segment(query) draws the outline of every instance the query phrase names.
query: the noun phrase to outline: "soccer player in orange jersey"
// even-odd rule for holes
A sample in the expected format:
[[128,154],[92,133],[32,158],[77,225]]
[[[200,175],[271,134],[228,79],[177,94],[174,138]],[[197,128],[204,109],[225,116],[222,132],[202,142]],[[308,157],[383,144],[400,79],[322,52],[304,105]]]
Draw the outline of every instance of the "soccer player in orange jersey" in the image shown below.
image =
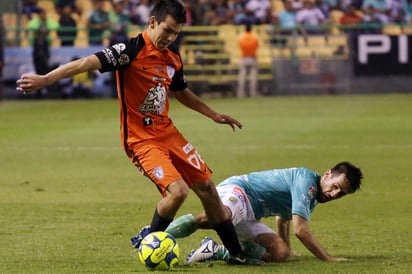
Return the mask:
[[168,115],[169,105],[168,96],[170,92],[179,102],[211,119],[217,123],[230,125],[234,131],[236,127],[242,128],[242,124],[234,118],[214,111],[189,89],[183,71],[183,64],[178,51],[171,46],[181,31],[186,19],[185,8],[179,0],[160,0],[153,8],[146,29],[128,42],[116,44],[94,54],[61,66],[45,75],[32,75],[24,74],[17,82],[17,90],[24,93],[30,92],[85,71],[97,70],[101,72],[116,71],[117,88],[121,114],[121,137],[124,150],[135,166],[157,186],[162,198],[157,204],[150,226],[144,228],[139,234],[132,238],[132,243],[135,247],[139,246],[142,238],[150,232],[165,230],[173,219],[186,198],[191,188],[199,198],[210,222],[231,254],[228,263],[241,264],[245,262],[237,236],[229,215],[224,209],[211,178],[211,171],[194,146],[186,140],[174,125]]

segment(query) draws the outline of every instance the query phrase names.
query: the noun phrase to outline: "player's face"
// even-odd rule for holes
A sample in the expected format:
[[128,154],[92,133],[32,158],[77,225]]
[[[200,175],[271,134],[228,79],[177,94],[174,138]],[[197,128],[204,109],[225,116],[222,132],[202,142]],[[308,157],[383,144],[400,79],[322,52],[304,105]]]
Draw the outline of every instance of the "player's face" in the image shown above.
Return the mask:
[[148,32],[151,39],[153,43],[157,49],[162,51],[175,41],[183,26],[182,24],[178,24],[172,17],[168,15],[164,21],[159,22],[153,17],[150,18]]
[[337,199],[342,197],[351,192],[350,185],[346,178],[345,174],[335,175],[332,174],[331,170],[327,170],[322,177],[320,183],[320,187],[317,198],[318,202],[322,203]]

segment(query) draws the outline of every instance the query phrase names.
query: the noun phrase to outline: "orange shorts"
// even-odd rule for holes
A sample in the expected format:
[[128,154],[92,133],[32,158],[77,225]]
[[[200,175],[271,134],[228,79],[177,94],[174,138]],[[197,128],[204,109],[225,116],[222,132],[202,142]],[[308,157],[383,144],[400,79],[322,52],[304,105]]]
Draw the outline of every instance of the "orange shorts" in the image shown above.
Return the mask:
[[133,163],[139,170],[142,174],[150,178],[156,185],[163,196],[165,196],[167,187],[176,180],[183,179],[190,188],[194,182],[205,182],[211,178],[211,171],[196,150],[179,132],[175,132],[164,137],[139,143],[132,147],[134,155],[130,157]]

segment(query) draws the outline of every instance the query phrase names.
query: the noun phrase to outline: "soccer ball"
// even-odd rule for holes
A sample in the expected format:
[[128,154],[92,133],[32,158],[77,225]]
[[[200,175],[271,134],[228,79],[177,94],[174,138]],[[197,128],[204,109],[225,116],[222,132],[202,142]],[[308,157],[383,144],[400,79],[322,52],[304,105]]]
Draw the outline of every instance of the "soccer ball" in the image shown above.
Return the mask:
[[140,245],[138,250],[139,256],[141,263],[151,270],[168,270],[174,267],[175,264],[178,263],[179,257],[179,247],[175,238],[171,235],[167,233],[162,231],[153,232],[144,237]]

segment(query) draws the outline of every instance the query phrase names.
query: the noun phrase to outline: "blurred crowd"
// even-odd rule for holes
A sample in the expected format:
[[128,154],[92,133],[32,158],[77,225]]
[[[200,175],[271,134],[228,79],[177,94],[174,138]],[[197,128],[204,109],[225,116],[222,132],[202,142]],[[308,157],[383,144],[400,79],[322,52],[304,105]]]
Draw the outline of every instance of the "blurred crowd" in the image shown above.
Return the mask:
[[[256,24],[272,24],[286,30],[302,26],[310,31],[312,26],[314,32],[319,31],[318,27],[329,23],[346,25],[363,24],[383,24],[392,23],[403,24],[412,22],[412,0],[182,0],[187,8],[187,25]],[[89,30],[89,44],[101,44],[103,35],[110,36],[110,42],[121,41],[127,37],[128,29],[131,25],[145,26],[149,18],[150,10],[155,0],[83,0],[92,2],[93,8],[87,16],[87,26]],[[77,22],[74,17],[81,14],[82,10],[77,6],[75,0],[55,0],[55,6],[60,21],[52,22],[37,4],[38,0],[23,0],[23,12],[31,21],[35,19],[36,23],[29,22],[29,28],[39,27],[39,17],[42,19],[43,24],[49,28],[60,29],[59,35],[62,41],[62,45],[71,45],[73,41],[69,37],[75,36]],[[34,18],[32,17],[34,12],[41,16]]]

